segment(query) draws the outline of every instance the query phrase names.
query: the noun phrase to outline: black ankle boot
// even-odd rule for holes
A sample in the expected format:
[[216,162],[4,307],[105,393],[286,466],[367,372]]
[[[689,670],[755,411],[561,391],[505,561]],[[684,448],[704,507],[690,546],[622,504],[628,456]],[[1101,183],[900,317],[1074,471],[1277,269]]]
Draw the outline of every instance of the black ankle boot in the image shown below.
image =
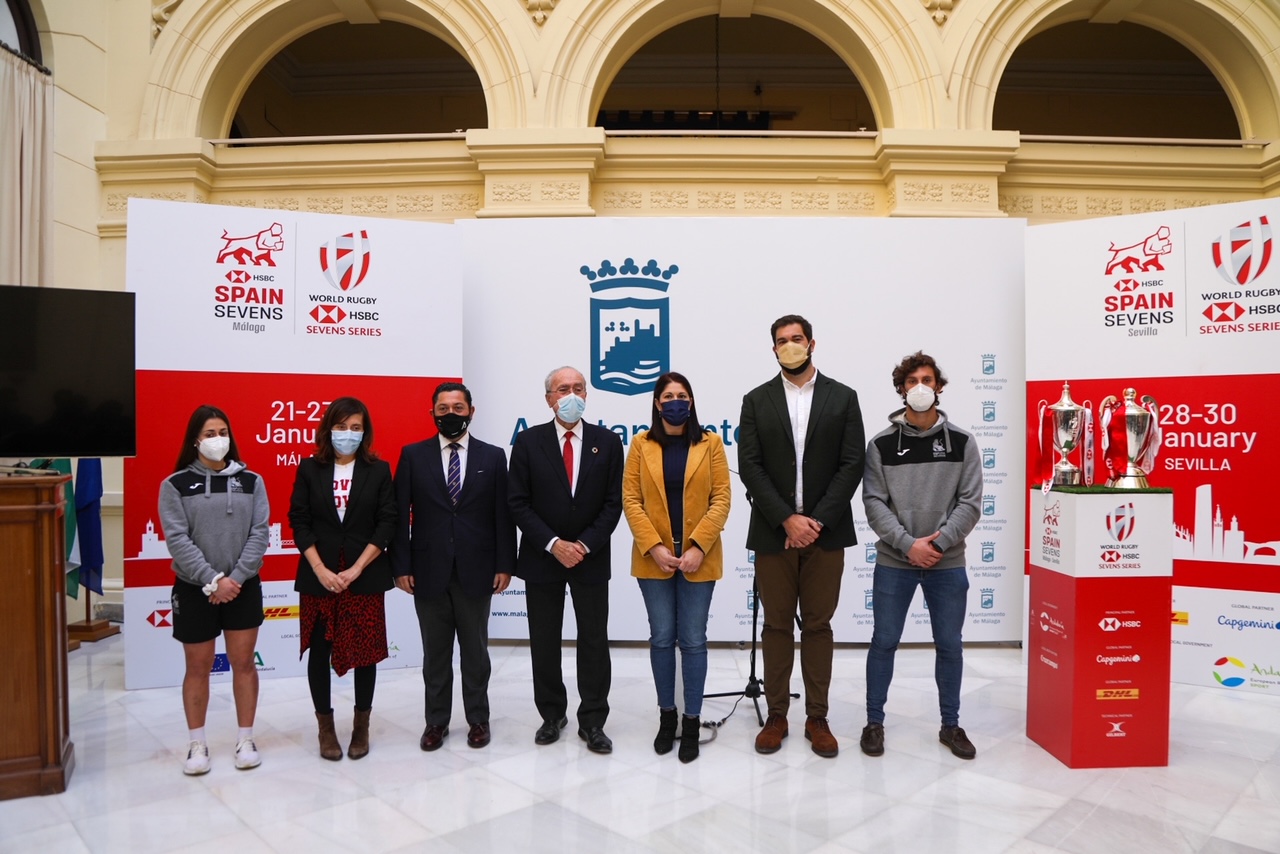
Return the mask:
[[698,716],[684,715],[682,722],[682,728],[678,758],[683,763],[690,763],[699,756],[700,719]]
[[665,709],[660,710],[660,725],[658,733],[654,740],[654,746],[655,752],[661,755],[670,752],[673,748],[678,720],[678,711],[674,708],[669,710]]

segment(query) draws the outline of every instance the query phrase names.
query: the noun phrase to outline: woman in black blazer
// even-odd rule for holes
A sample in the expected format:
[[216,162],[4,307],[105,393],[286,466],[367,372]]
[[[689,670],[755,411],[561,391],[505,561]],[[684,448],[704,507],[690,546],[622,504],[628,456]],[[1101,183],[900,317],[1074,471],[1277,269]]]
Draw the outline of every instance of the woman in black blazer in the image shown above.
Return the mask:
[[341,760],[343,752],[336,736],[330,690],[330,663],[340,678],[351,668],[355,671],[355,706],[352,736],[347,755],[356,760],[369,753],[368,727],[376,679],[376,664],[388,656],[384,595],[393,585],[389,559],[385,553],[396,528],[397,508],[390,467],[372,452],[373,426],[366,406],[354,397],[342,397],[329,404],[317,430],[315,455],[299,464],[291,499],[289,518],[300,557],[295,585],[300,597],[300,656],[310,648],[308,679],[319,727],[320,755],[327,760]]

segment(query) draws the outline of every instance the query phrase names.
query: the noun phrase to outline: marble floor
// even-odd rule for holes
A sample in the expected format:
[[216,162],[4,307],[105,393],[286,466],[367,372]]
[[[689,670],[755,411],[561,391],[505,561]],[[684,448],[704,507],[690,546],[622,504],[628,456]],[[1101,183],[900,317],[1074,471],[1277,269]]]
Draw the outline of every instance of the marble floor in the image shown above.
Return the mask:
[[[264,760],[258,769],[240,773],[232,763],[235,732],[229,685],[215,686],[208,726],[213,767],[206,777],[186,778],[180,771],[186,739],[179,688],[125,692],[120,636],[70,653],[70,706],[77,765],[67,793],[0,802],[0,852],[287,852],[407,851],[684,852],[1071,852],[1075,853],[1280,852],[1280,698],[1177,685],[1173,687],[1170,765],[1163,769],[1069,770],[1024,736],[1025,676],[1019,649],[1005,646],[967,649],[962,722],[980,754],[972,763],[956,759],[938,743],[931,647],[903,648],[889,702],[886,755],[872,760],[858,752],[865,650],[837,649],[830,724],[843,749],[836,759],[817,758],[801,735],[802,706],[792,706],[792,737],[771,757],[754,754],[755,712],[745,702],[689,766],[651,750],[656,717],[646,649],[634,645],[615,649],[609,726],[616,750],[608,757],[590,754],[570,729],[557,744],[537,748],[527,647],[494,644],[492,691],[494,741],[486,750],[468,749],[463,725],[433,754],[417,750],[423,712],[420,675],[404,670],[380,672],[368,758],[327,763],[317,756],[314,719],[304,678],[263,680],[255,734]],[[742,690],[748,670],[748,652],[720,646],[711,651],[707,691]],[[342,739],[349,733],[351,677],[334,684]],[[703,717],[722,719],[732,704],[708,700]]]

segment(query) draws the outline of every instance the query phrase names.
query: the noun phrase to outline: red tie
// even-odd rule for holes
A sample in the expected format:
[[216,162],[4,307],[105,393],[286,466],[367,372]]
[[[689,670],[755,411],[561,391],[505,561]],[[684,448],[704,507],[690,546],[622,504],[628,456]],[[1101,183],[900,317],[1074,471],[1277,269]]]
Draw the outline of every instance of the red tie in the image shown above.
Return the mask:
[[571,493],[573,486],[573,470],[574,456],[571,441],[574,432],[570,431],[565,434],[565,439],[563,457],[566,473],[570,487]]

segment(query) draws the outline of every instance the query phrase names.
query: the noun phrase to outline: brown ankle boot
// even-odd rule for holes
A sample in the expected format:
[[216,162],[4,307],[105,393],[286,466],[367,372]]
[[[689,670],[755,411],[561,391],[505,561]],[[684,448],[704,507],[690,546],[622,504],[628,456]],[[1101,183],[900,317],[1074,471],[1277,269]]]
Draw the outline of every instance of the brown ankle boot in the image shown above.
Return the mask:
[[367,755],[369,751],[369,721],[371,710],[354,709],[354,715],[352,737],[347,756],[354,760],[359,759]]
[[334,761],[341,760],[343,753],[335,731],[333,712],[324,713],[316,712],[319,730],[318,736],[320,747],[320,754],[323,759]]

